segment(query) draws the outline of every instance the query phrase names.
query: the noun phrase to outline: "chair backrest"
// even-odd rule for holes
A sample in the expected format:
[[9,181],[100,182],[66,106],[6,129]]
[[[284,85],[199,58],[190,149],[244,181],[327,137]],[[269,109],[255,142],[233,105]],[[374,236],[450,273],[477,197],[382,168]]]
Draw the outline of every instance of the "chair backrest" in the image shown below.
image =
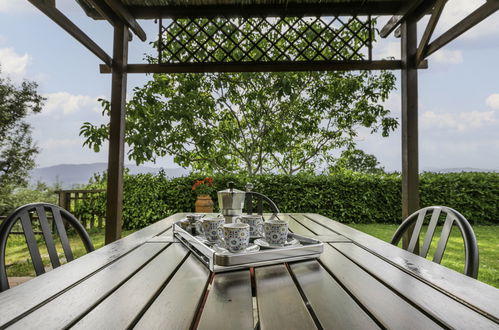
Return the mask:
[[37,275],[43,274],[45,271],[33,228],[32,222],[36,216],[38,220],[53,269],[61,265],[57,252],[48,219],[47,213],[51,214],[61,242],[65,257],[68,262],[74,259],[63,220],[69,225],[73,227],[82,240],[87,252],[94,250],[91,240],[85,229],[77,219],[70,213],[66,210],[58,206],[46,203],[33,203],[21,207],[15,210],[0,226],[0,292],[7,290],[9,287],[6,269],[5,259],[7,239],[15,223],[19,220],[22,226],[25,238],[35,271]]
[[479,258],[477,242],[473,229],[467,220],[458,212],[451,208],[443,206],[430,206],[413,213],[405,220],[402,223],[396,231],[392,239],[391,243],[397,245],[406,231],[414,224],[414,227],[412,235],[407,248],[408,251],[414,253],[426,217],[432,211],[428,227],[419,255],[425,258],[428,254],[435,230],[441,216],[445,216],[443,227],[433,259],[433,262],[440,263],[442,259],[453,225],[457,224],[464,242],[465,252],[465,263],[464,274],[477,279],[478,272]]
[[254,210],[254,202],[256,202],[256,213],[263,216],[264,210],[264,201],[273,213],[271,218],[276,217],[280,212],[276,204],[267,196],[260,193],[251,191],[253,186],[249,183],[246,187],[247,191],[245,197],[245,210],[247,214],[253,214]]

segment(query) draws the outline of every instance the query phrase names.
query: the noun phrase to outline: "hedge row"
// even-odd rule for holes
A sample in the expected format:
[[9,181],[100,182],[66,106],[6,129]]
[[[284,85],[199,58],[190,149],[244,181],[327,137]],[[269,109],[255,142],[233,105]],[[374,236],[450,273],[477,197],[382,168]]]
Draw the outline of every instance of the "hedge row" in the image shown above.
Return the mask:
[[[254,190],[267,195],[276,203],[282,212],[311,212],[318,213],[342,222],[373,223],[399,223],[401,219],[401,180],[399,174],[377,175],[353,173],[344,173],[331,176],[304,176],[264,175],[249,178],[238,175],[214,175],[216,190],[225,189],[229,181],[234,181],[238,189],[244,189],[246,183],[251,181],[254,185]],[[499,224],[499,173],[451,173],[445,174],[425,173],[420,176],[421,206],[444,205],[457,209],[474,224]],[[125,175],[123,220],[125,229],[141,228],[172,214],[179,212],[194,212],[195,196],[191,189],[192,183],[201,177],[193,175],[179,178],[169,179],[163,175],[140,174],[138,175]],[[103,214],[105,207],[105,195],[82,207],[82,211],[99,211]],[[90,188],[103,188],[104,180],[88,186]],[[212,197],[217,207],[217,197],[214,191]]]

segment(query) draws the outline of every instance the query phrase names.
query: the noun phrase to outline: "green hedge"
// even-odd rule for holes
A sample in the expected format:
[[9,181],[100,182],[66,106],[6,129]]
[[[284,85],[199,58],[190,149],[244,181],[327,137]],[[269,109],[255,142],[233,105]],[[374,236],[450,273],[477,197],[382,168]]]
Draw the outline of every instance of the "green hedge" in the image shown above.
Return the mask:
[[[228,181],[234,181],[238,189],[244,189],[245,184],[250,181],[255,185],[254,190],[267,195],[276,203],[282,212],[309,212],[318,213],[342,222],[373,223],[399,223],[401,219],[401,183],[400,176],[395,174],[379,175],[346,173],[329,176],[322,175],[312,176],[261,175],[251,178],[235,175],[215,175],[216,190],[225,189]],[[462,213],[467,219],[476,224],[499,224],[499,173],[450,173],[446,174],[424,173],[420,177],[421,206],[444,205],[454,208]],[[194,212],[195,196],[191,190],[192,183],[201,177],[193,175],[169,180],[163,175],[139,174],[141,175],[125,175],[123,220],[125,229],[135,229],[140,228],[177,212]],[[91,209],[105,211],[105,198],[103,197],[91,205],[82,206],[83,211]],[[101,177],[100,182],[89,185],[89,188],[102,188],[105,180]],[[212,197],[217,207],[216,192]]]

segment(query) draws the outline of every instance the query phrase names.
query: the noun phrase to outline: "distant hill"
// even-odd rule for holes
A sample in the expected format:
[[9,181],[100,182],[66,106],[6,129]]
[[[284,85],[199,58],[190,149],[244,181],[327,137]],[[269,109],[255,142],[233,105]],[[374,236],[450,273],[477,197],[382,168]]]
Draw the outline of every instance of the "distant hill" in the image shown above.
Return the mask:
[[[30,172],[30,183],[35,183],[39,181],[52,185],[58,182],[62,185],[63,188],[71,188],[77,185],[86,184],[95,173],[101,173],[107,170],[107,163],[92,163],[90,164],[62,164],[53,166],[36,168]],[[161,168],[131,165],[126,165],[131,174],[146,173],[151,173],[155,174],[159,172]],[[188,169],[180,168],[164,168],[166,176],[171,178],[186,175],[190,172]]]
[[447,173],[466,172],[499,172],[499,170],[495,169],[484,169],[467,167],[465,168],[427,168],[423,170],[429,172],[443,173]]

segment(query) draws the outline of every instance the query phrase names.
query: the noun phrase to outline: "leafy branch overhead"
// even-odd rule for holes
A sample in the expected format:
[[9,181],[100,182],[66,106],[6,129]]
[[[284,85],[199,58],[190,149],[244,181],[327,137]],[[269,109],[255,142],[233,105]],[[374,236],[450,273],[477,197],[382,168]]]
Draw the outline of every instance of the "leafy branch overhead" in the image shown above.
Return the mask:
[[[135,88],[133,97],[127,105],[126,142],[130,147],[129,158],[140,164],[169,154],[174,155],[176,163],[182,166],[190,166],[196,169],[232,172],[243,170],[251,174],[274,171],[291,174],[316,168],[321,162],[330,160],[330,150],[352,146],[359,127],[369,127],[373,133],[379,131],[386,137],[397,125],[397,120],[390,116],[389,110],[377,103],[386,100],[395,83],[395,77],[389,72],[373,73],[365,71],[359,73],[343,72],[246,73],[154,75],[153,79],[140,88]],[[85,144],[97,151],[108,137],[108,126],[85,123],[80,132],[86,139]],[[109,116],[109,102],[103,100],[104,114]]]

